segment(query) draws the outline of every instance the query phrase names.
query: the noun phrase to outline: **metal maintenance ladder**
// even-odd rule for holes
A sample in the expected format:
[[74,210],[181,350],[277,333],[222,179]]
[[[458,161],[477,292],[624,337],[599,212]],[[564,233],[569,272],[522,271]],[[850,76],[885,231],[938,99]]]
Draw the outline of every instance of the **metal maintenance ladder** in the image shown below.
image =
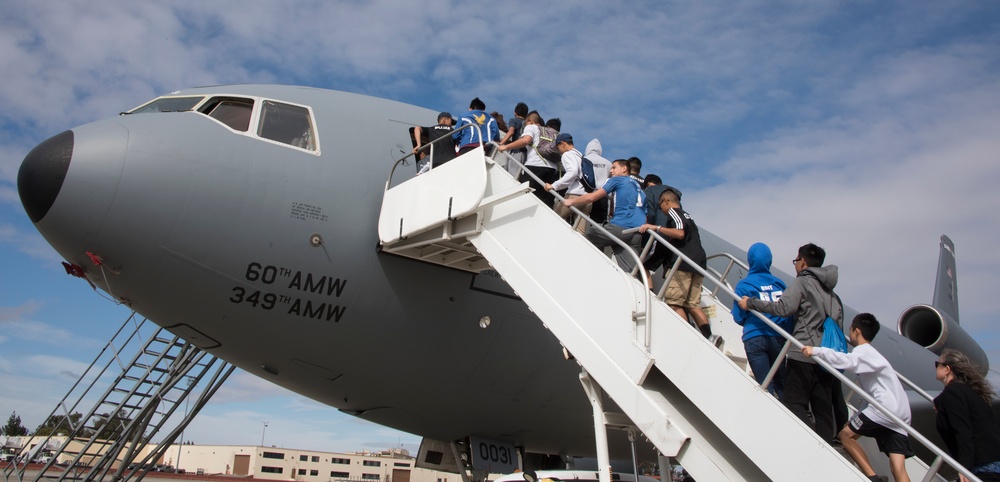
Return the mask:
[[[598,425],[615,424],[623,417],[640,430],[662,454],[676,458],[698,480],[867,480],[861,473],[745,373],[665,304],[654,298],[641,282],[619,269],[616,263],[600,251],[515,180],[480,148],[419,176],[386,189],[378,227],[382,251],[473,272],[489,268],[496,269],[585,369],[582,381],[593,402]],[[603,303],[581,303],[578,285],[599,283],[606,292]],[[622,409],[625,417],[604,413],[600,403],[602,390]],[[537,249],[541,239],[545,246],[559,246],[559,258],[573,262],[553,263],[550,250]],[[767,433],[781,433],[783,449],[777,450],[763,439]]]
[[[233,371],[234,366],[215,357],[163,329],[139,319],[133,312],[53,411],[47,419],[47,435],[34,441],[54,448],[54,454],[45,461],[33,480],[51,479],[60,480],[69,479],[101,480],[108,475],[113,480],[139,480],[163,454]],[[3,471],[7,482],[25,480],[26,469],[31,457],[22,449],[26,456],[18,458]],[[166,433],[154,451],[145,451],[145,446],[160,433]],[[191,404],[188,398],[196,389],[201,390]],[[128,466],[137,461],[142,469],[128,470]],[[89,406],[85,414],[78,411]],[[184,413],[176,412],[184,405]]]

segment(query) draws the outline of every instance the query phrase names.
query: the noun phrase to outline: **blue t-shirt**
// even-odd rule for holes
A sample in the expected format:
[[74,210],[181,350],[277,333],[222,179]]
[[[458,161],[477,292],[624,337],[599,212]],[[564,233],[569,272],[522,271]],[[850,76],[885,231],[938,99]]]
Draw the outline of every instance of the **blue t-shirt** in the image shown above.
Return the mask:
[[602,187],[607,192],[610,199],[610,206],[612,213],[609,223],[628,229],[642,226],[646,222],[645,201],[645,196],[638,182],[628,176],[616,176],[608,179]]

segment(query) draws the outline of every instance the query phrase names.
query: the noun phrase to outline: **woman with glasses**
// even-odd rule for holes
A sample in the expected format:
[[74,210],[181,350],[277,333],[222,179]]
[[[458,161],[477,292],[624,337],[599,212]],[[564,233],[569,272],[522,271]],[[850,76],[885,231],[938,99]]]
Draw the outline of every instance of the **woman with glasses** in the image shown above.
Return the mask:
[[[993,387],[970,359],[958,350],[946,349],[935,363],[936,378],[945,385],[940,395],[934,399],[937,429],[953,458],[984,481],[1000,481],[1000,431],[994,418],[991,406],[994,394]],[[965,476],[960,475],[959,480],[963,482],[969,481]]]

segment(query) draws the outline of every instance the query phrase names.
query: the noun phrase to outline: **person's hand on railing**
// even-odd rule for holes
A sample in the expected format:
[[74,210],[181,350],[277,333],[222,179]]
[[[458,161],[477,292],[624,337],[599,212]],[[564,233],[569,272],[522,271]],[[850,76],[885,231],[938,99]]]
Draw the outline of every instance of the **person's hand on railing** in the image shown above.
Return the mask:
[[741,299],[737,300],[739,307],[744,310],[748,310],[747,301],[749,297],[744,295]]

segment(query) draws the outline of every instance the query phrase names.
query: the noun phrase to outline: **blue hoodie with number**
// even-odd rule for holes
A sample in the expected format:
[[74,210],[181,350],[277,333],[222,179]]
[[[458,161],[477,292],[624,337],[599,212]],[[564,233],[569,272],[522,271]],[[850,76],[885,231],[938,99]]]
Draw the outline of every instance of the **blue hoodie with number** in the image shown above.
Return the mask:
[[[785,282],[771,274],[772,254],[769,247],[763,243],[755,243],[748,251],[747,258],[749,269],[748,275],[738,283],[735,289],[736,294],[740,297],[744,296],[765,301],[777,301],[787,287]],[[735,322],[744,327],[742,341],[759,336],[780,336],[776,331],[748,311],[739,308],[738,303],[734,301],[732,313]],[[766,316],[790,334],[793,326],[793,318],[767,314]]]

